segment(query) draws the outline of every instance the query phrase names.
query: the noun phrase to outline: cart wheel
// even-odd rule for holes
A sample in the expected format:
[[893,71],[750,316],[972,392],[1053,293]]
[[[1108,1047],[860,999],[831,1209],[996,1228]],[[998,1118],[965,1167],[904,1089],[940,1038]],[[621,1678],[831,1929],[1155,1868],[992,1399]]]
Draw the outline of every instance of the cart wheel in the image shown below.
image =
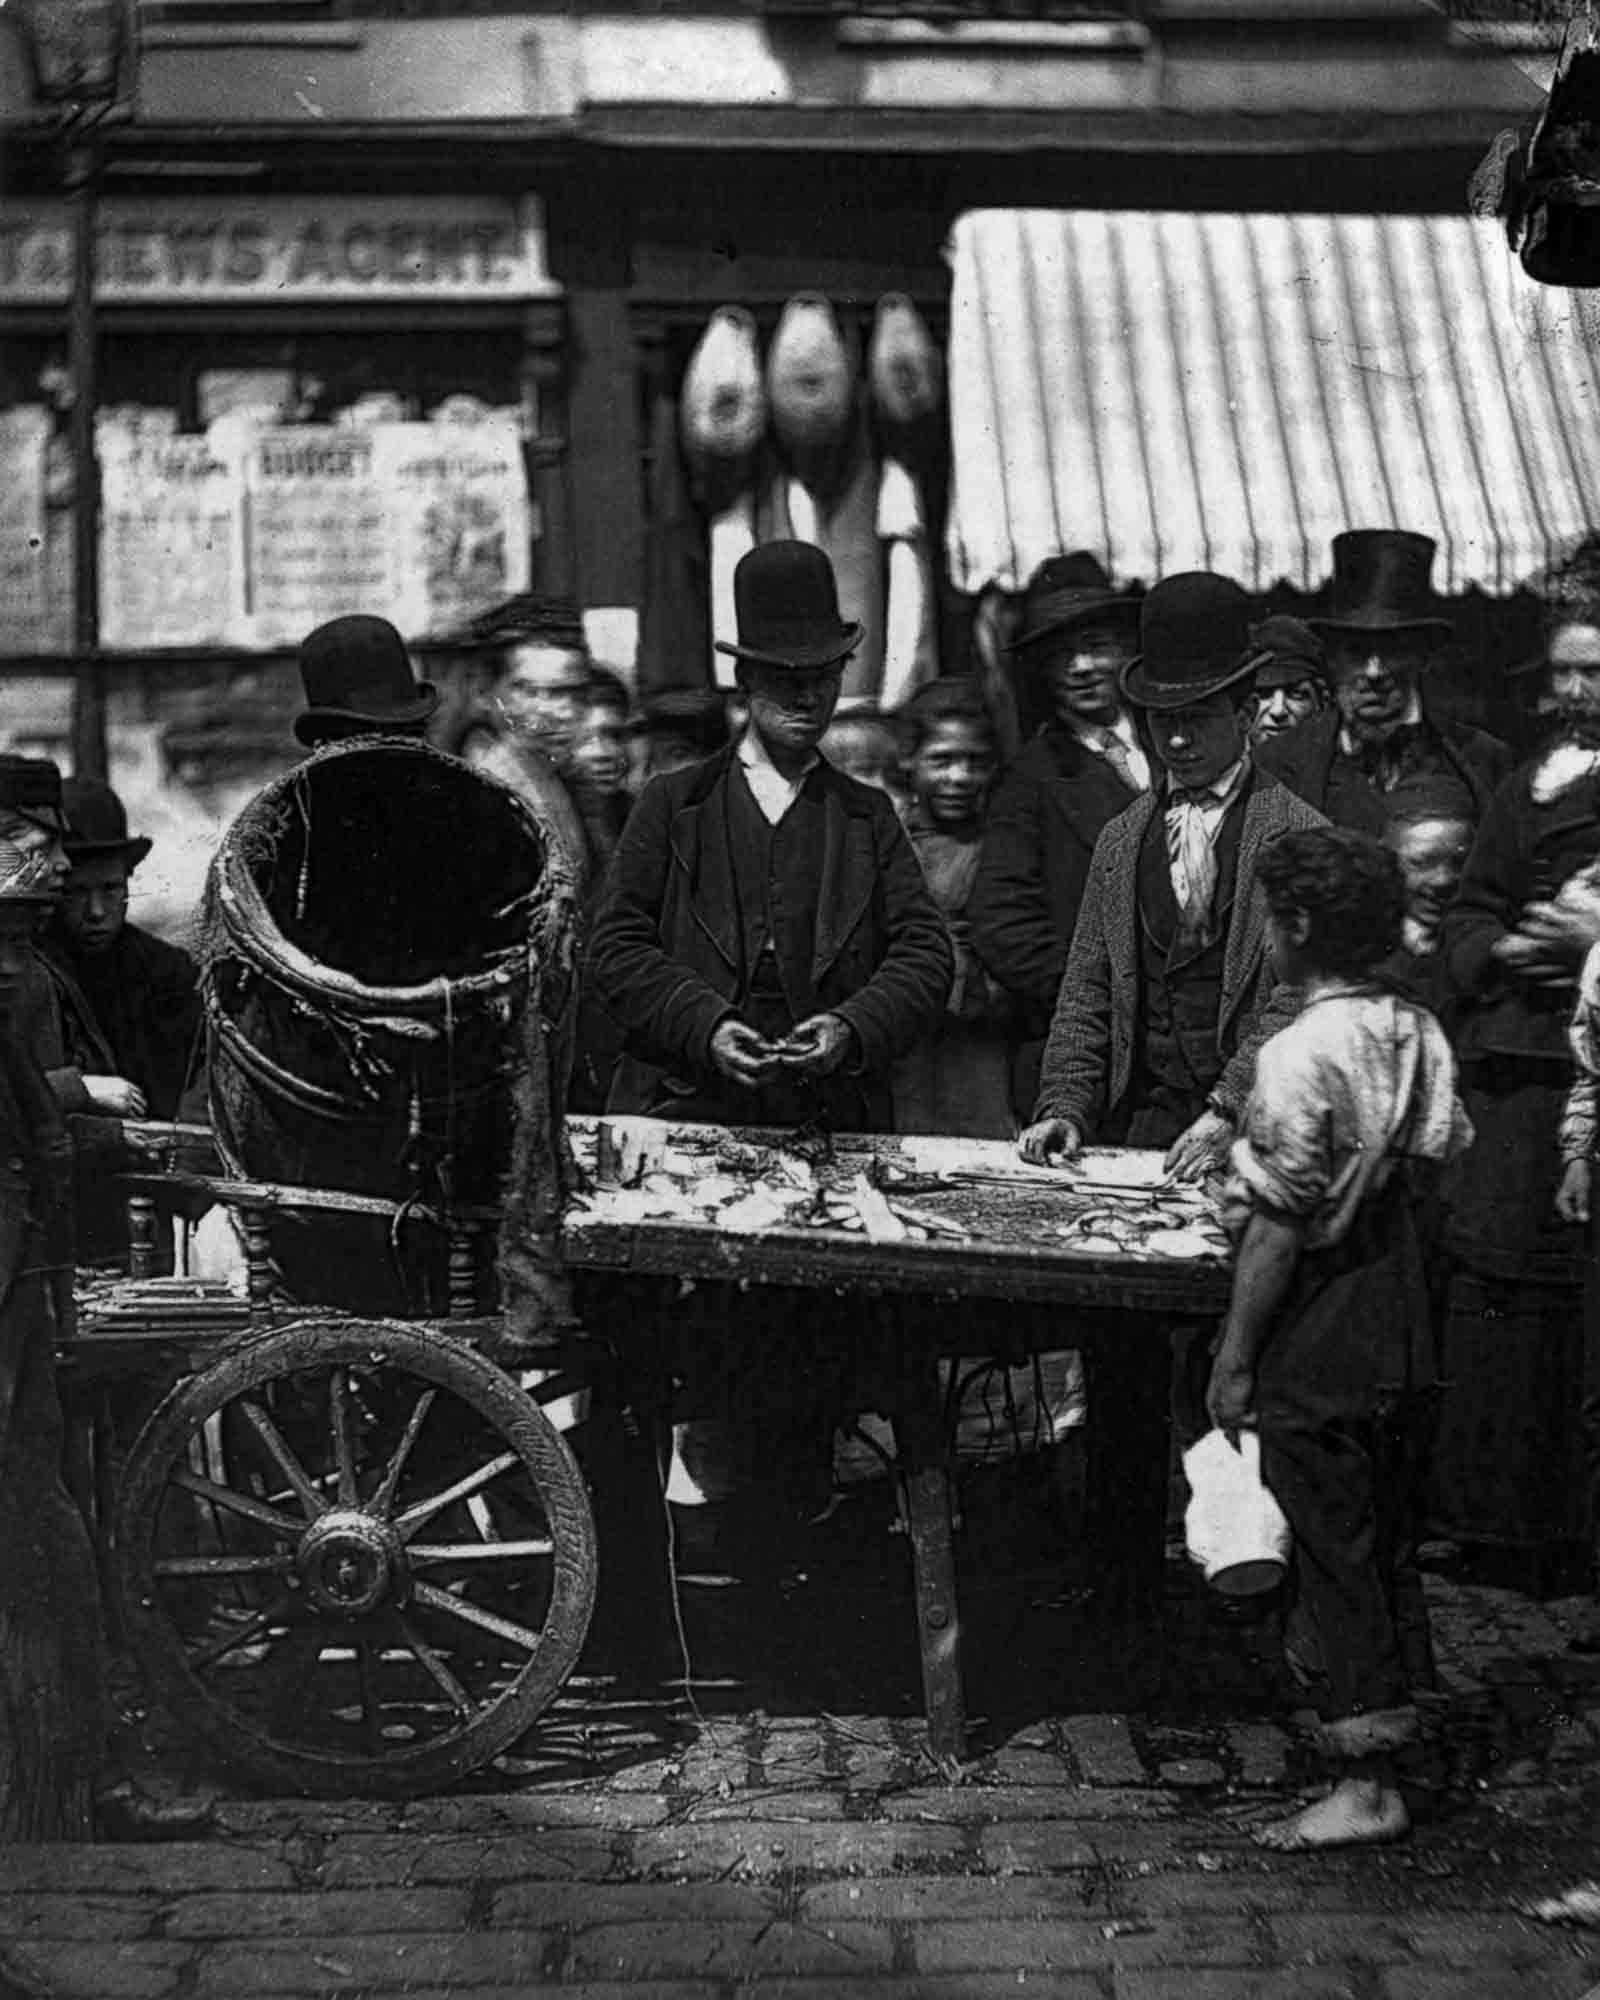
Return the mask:
[[174,1391],[147,1424],[125,1470],[112,1539],[124,1628],[157,1696],[222,1762],[268,1788],[317,1795],[404,1796],[445,1786],[501,1753],[535,1722],[573,1669],[586,1636],[596,1589],[596,1541],[586,1487],[568,1448],[537,1405],[503,1373],[463,1344],[398,1323],[320,1318],[246,1342]]

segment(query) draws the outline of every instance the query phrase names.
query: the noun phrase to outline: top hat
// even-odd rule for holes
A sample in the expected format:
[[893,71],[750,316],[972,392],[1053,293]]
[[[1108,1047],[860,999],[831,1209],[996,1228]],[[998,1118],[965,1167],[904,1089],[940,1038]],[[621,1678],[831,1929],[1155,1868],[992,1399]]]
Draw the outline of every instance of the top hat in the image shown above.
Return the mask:
[[1306,622],[1288,615],[1278,613],[1249,628],[1249,643],[1252,649],[1265,655],[1255,669],[1255,684],[1258,689],[1297,685],[1308,679],[1326,683],[1326,653],[1321,641]]
[[69,859],[75,862],[121,853],[130,871],[138,866],[149,854],[154,843],[147,837],[129,837],[124,805],[109,785],[94,779],[75,777],[63,781],[62,796],[66,825],[63,846]]
[[63,834],[66,826],[62,802],[62,780],[58,767],[50,760],[8,753],[0,755],[0,807]]
[[716,650],[756,664],[797,669],[815,669],[839,663],[856,651],[864,634],[864,625],[840,619],[833,566],[824,552],[807,542],[779,539],[756,546],[741,559],[733,575],[738,642],[716,641]]
[[1048,559],[1034,571],[1026,586],[1021,627],[1009,650],[1019,653],[1044,637],[1093,621],[1126,626],[1131,636],[1138,631],[1139,602],[1114,589],[1100,561],[1084,550]]
[[1236,582],[1212,572],[1186,572],[1160,581],[1146,594],[1140,610],[1140,652],[1122,671],[1119,682],[1126,698],[1140,707],[1158,710],[1180,708],[1204,700],[1253,674],[1263,657],[1250,641],[1249,598]]
[[301,643],[299,663],[307,706],[294,723],[295,736],[306,745],[316,741],[319,723],[366,724],[375,729],[412,725],[426,721],[439,706],[440,693],[431,683],[415,681],[410,658],[398,631],[385,619],[364,615],[346,615],[320,625]]
[[1450,637],[1450,623],[1434,614],[1430,575],[1437,544],[1427,535],[1393,529],[1350,530],[1335,537],[1332,546],[1334,568],[1328,611],[1310,622],[1319,633],[1416,634],[1438,647]]

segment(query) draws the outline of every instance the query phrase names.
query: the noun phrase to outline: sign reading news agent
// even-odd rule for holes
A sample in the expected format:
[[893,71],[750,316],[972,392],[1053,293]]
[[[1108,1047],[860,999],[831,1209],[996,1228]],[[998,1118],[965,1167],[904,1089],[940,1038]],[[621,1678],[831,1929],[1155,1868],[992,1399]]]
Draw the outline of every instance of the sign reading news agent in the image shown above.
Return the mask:
[[[558,292],[547,271],[542,205],[537,201],[418,196],[333,199],[292,197],[108,200],[101,204],[96,237],[97,298],[106,303],[253,300],[276,304],[308,299],[528,298]],[[0,304],[64,303],[71,283],[71,226],[64,202],[0,203]]]

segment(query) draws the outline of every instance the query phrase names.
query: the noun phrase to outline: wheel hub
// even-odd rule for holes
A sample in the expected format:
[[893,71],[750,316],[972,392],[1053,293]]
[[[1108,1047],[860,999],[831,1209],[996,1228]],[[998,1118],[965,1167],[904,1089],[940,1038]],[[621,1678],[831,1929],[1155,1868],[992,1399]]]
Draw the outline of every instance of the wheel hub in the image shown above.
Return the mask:
[[307,1531],[296,1554],[296,1569],[308,1596],[322,1613],[343,1619],[367,1615],[384,1603],[402,1600],[409,1577],[399,1539],[384,1523],[356,1509],[333,1509],[318,1519]]

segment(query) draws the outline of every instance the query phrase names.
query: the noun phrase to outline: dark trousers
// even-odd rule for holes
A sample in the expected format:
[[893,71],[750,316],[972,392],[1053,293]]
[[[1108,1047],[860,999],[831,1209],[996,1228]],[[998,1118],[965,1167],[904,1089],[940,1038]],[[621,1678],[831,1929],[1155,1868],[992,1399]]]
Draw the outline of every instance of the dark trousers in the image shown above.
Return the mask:
[[1412,1733],[1410,1721],[1369,1722],[1387,1712],[1409,1712],[1413,1692],[1433,1686],[1434,1668],[1416,1555],[1421,1479],[1432,1412],[1430,1397],[1406,1397],[1378,1416],[1302,1426],[1264,1422],[1261,1434],[1262,1476],[1288,1519],[1294,1538],[1294,1601],[1288,1641],[1296,1663],[1313,1683],[1335,1747],[1351,1755],[1394,1747]]

